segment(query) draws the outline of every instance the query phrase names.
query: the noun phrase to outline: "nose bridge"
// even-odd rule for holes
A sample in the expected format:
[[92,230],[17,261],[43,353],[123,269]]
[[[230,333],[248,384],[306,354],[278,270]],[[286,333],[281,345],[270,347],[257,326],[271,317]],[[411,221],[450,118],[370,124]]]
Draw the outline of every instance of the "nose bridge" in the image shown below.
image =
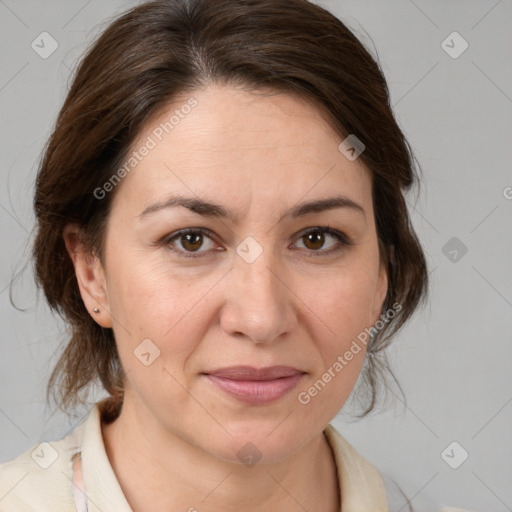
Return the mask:
[[231,273],[230,291],[222,316],[221,323],[225,331],[231,334],[243,334],[255,342],[262,343],[271,342],[279,336],[292,330],[295,319],[293,304],[289,289],[282,283],[285,279],[279,275],[282,268],[276,260],[271,249],[264,248],[253,237],[247,237],[237,248],[237,252]]

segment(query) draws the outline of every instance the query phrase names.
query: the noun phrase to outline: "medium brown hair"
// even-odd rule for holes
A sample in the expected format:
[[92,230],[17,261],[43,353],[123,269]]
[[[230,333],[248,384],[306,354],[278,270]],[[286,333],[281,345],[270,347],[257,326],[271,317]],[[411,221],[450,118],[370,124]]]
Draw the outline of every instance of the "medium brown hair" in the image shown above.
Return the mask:
[[93,193],[121,166],[141,128],[179,94],[212,84],[239,84],[251,90],[268,90],[297,94],[324,110],[341,139],[353,133],[366,147],[359,157],[371,172],[373,202],[380,256],[388,271],[388,291],[382,310],[388,310],[398,302],[402,309],[370,340],[361,378],[367,400],[362,416],[375,408],[378,388],[388,368],[383,350],[425,297],[429,285],[425,257],[410,221],[404,194],[418,179],[413,153],[392,113],[387,85],[379,65],[348,27],[328,11],[306,0],[160,0],[139,5],[114,20],[95,42],[80,63],[39,166],[34,202],[38,230],[33,248],[37,286],[42,288],[51,308],[57,311],[70,327],[71,337],[50,377],[47,392],[64,411],[85,402],[90,385],[99,380],[110,396],[108,415],[113,420],[122,406],[124,377],[112,329],[100,327],[91,317],[82,302],[72,262],[64,244],[63,231],[68,223],[79,224],[85,245],[102,258],[103,237],[112,201],[121,184],[99,201]]

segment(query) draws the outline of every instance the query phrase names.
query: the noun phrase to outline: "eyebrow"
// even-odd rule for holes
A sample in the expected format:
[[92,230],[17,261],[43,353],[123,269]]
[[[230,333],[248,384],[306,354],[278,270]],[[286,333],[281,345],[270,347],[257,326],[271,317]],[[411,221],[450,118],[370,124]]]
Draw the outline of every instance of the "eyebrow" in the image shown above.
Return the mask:
[[[237,222],[237,215],[221,205],[195,198],[174,195],[164,202],[159,202],[149,206],[138,216],[142,219],[153,213],[165,209],[180,206],[184,207],[200,215],[207,217],[215,217],[228,219],[234,222]],[[362,213],[366,221],[366,214],[363,207],[348,197],[342,195],[338,196],[301,203],[296,205],[287,212],[278,220],[281,220],[286,217],[296,218],[310,214],[322,212],[328,210],[339,208],[347,208]]]

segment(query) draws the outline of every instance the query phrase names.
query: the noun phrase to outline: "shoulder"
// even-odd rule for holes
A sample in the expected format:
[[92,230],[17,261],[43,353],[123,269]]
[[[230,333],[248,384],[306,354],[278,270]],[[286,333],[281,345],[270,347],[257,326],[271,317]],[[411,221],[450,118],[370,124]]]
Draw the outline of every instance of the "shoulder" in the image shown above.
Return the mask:
[[80,450],[84,429],[84,421],[69,434],[59,440],[41,442],[33,445],[28,450],[11,460],[0,464],[0,512],[26,512],[51,510],[55,512],[74,509],[71,493],[72,456]]
[[[472,511],[465,509],[443,506],[431,499],[423,498],[420,503],[416,503],[415,496],[407,496],[406,494],[397,483],[397,482],[388,475],[381,473],[382,475],[386,490],[389,512],[472,512]],[[410,502],[415,501],[415,506]]]
[[[418,505],[412,505],[411,503],[415,497],[406,494],[392,477],[381,472],[361,455],[357,451],[355,447],[348,442],[333,425],[329,423],[324,432],[333,450],[340,478],[340,485],[344,491],[351,489],[356,489],[358,495],[368,493],[375,497],[373,502],[380,506],[379,510],[385,510],[389,512],[473,512],[465,509],[443,506],[431,499],[426,498]],[[343,483],[343,479],[348,480]]]

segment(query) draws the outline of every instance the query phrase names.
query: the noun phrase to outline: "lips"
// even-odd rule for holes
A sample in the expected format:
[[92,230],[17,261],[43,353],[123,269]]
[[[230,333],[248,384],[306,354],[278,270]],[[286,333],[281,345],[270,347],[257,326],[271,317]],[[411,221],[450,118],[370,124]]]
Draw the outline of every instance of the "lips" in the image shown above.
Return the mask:
[[293,389],[306,373],[289,366],[277,366],[262,368],[256,368],[248,366],[234,366],[220,369],[203,374],[207,380],[213,384],[217,388],[240,401],[252,405],[263,405],[277,400],[285,395]]
[[250,366],[236,366],[223,368],[209,372],[206,374],[228,379],[248,381],[266,381],[293,376],[300,373],[304,373],[297,369],[289,366],[282,366],[275,366],[258,369]]

